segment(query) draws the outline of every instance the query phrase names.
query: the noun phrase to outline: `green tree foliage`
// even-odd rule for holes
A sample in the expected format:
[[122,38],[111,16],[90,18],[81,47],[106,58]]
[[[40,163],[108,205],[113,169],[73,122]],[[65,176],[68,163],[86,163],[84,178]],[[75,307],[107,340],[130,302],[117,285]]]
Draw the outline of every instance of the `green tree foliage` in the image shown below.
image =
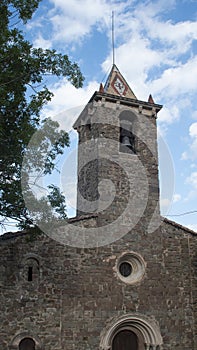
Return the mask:
[[[40,48],[33,48],[30,42],[25,39],[23,33],[16,27],[21,21],[25,23],[30,19],[37,8],[41,0],[1,0],[0,5],[0,21],[1,25],[0,38],[0,63],[1,67],[0,74],[0,144],[1,148],[0,167],[0,176],[1,186],[0,190],[1,208],[1,223],[5,223],[6,218],[17,220],[19,227],[27,227],[32,225],[32,218],[25,205],[21,189],[21,173],[23,158],[32,135],[39,130],[42,132],[44,123],[40,121],[40,113],[43,106],[52,99],[52,94],[43,83],[45,75],[65,76],[77,88],[82,86],[84,79],[76,63],[71,63],[67,55],[60,54],[53,50],[44,50]],[[63,153],[64,147],[69,145],[69,141],[67,133],[58,129],[58,124],[50,120],[48,122],[48,133],[43,134],[42,142],[43,150],[43,161],[36,165],[38,172],[51,173],[55,165],[55,159],[57,155]],[[65,207],[64,198],[57,187],[50,185],[49,190],[48,201],[60,217],[65,217]],[[46,154],[46,148],[51,146],[51,150]],[[50,134],[53,134],[53,138],[50,138]]]

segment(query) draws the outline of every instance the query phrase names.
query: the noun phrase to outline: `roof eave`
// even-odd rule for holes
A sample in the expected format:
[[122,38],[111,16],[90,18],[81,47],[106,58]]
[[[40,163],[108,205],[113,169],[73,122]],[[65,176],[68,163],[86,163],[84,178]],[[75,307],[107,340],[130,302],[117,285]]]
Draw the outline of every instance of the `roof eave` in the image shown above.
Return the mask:
[[154,108],[155,109],[157,113],[161,110],[163,106],[159,104],[152,103],[143,101],[137,99],[133,99],[122,96],[119,96],[103,92],[104,93],[101,93],[97,91],[95,91],[95,92],[92,96],[89,101],[89,103],[93,101],[98,101],[104,99],[109,102],[114,102],[114,103],[118,101],[121,104],[136,107],[142,106],[144,109],[151,110]]

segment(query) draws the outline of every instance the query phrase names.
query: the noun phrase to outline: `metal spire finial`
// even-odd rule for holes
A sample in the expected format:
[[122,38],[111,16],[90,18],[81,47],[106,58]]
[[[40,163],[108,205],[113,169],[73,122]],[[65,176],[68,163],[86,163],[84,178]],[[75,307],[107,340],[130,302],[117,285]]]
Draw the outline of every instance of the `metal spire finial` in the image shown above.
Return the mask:
[[114,39],[114,11],[112,11],[112,45],[113,59],[113,66],[115,63],[115,54]]

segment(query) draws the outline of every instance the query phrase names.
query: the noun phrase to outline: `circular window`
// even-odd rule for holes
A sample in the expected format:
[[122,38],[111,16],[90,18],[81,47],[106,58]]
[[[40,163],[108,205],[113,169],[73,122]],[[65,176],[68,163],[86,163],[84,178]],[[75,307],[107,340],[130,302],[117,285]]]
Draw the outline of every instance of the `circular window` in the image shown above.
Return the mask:
[[128,262],[122,262],[119,267],[119,271],[120,273],[123,277],[127,277],[131,275],[132,271],[132,265]]
[[139,282],[143,277],[145,273],[145,267],[146,267],[145,263],[143,259],[138,253],[132,252],[126,252],[128,253],[124,253],[117,259],[116,263],[115,270],[119,278],[124,282],[129,284],[133,284]]

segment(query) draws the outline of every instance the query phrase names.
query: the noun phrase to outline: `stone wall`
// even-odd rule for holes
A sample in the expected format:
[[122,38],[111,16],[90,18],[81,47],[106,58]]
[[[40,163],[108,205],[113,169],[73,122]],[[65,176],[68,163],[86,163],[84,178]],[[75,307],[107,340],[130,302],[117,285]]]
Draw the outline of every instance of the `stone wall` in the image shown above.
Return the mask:
[[[0,244],[0,276],[1,294],[0,317],[1,321],[0,338],[0,350],[18,349],[15,344],[22,334],[36,339],[37,349],[49,350],[98,349],[104,338],[107,327],[119,318],[128,314],[147,318],[160,329],[164,350],[195,350],[196,346],[194,334],[196,330],[195,318],[196,306],[196,274],[195,267],[196,259],[195,255],[196,235],[190,231],[165,220],[155,233],[146,234],[146,222],[142,220],[136,227],[125,236],[110,245],[92,249],[63,246],[44,235],[32,239],[28,233],[14,234],[7,234],[1,237]],[[145,269],[137,281],[128,283],[122,279],[118,270],[118,262],[120,258],[124,260],[124,254],[130,254],[135,258],[135,254],[139,255],[144,263]],[[32,277],[32,281],[28,281],[28,266],[32,264],[34,258],[35,267]]]
[[[129,201],[129,209],[133,214],[133,218],[136,223],[147,206],[146,214],[148,221],[155,211],[159,214],[158,206],[159,198],[158,167],[156,115],[154,110],[147,110],[139,107],[140,101],[135,101],[136,105],[134,108],[124,101],[120,104],[104,100],[94,101],[88,104],[82,113],[75,125],[79,135],[78,162],[78,199],[77,203],[78,215],[102,211],[103,220],[113,220],[123,212]],[[125,119],[132,124],[133,133],[135,141],[135,153],[131,152],[122,152],[120,145],[120,121]]]

